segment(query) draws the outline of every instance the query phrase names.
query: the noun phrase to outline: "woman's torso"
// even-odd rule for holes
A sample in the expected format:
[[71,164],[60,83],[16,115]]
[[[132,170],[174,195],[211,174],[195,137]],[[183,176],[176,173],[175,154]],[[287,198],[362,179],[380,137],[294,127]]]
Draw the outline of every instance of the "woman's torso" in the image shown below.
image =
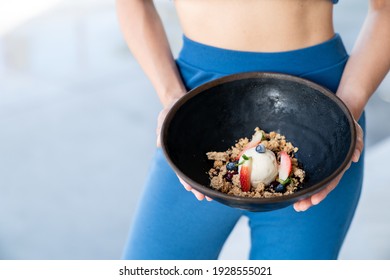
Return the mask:
[[274,52],[298,49],[314,45],[325,41],[334,36],[333,21],[333,4],[331,0],[175,0],[176,9],[185,35],[191,39],[212,46],[229,49],[246,51],[267,52]]

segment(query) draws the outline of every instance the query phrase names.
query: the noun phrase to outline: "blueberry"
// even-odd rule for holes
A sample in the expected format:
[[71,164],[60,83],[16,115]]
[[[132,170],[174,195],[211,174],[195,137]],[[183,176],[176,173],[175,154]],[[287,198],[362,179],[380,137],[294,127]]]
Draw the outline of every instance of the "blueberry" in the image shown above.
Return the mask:
[[232,162],[228,162],[226,166],[227,170],[232,171],[236,170],[237,168],[236,163]]
[[227,174],[226,172],[225,179],[230,182],[231,182],[234,174],[230,172],[228,172]]
[[286,190],[284,185],[283,184],[279,184],[275,187],[274,188],[275,192],[282,193],[286,191],[284,190]]
[[259,144],[256,148],[256,152],[261,153],[265,153],[266,149],[264,145],[263,144]]

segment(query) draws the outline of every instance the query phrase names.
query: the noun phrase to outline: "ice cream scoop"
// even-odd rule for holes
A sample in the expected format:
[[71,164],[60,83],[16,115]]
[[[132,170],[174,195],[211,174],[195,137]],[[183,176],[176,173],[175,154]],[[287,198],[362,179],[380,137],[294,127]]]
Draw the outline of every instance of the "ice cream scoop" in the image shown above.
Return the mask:
[[[256,147],[246,150],[245,152],[241,157],[239,161],[241,163],[244,159],[244,155],[247,157],[251,157],[252,161],[252,165],[250,175],[250,179],[251,185],[255,187],[261,182],[265,184],[265,185],[269,185],[275,179],[278,174],[278,167],[277,163],[276,158],[273,152],[267,149],[262,152],[257,152]],[[241,175],[241,164],[238,171]]]

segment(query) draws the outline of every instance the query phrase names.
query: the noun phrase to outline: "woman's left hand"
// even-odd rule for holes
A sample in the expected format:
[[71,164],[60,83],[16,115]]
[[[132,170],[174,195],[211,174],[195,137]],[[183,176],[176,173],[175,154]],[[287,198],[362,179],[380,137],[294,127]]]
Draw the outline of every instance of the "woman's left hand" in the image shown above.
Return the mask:
[[318,204],[325,199],[328,194],[337,186],[344,174],[349,168],[352,162],[358,162],[362,151],[364,146],[363,139],[363,131],[359,124],[355,120],[356,133],[357,131],[356,138],[356,145],[355,150],[352,157],[352,160],[342,172],[333,180],[329,184],[329,185],[319,192],[306,199],[299,201],[294,204],[294,209],[298,212],[305,211],[311,207]]
[[[167,104],[160,112],[158,116],[156,132],[157,136],[157,147],[161,147],[161,131],[162,125],[168,113],[173,106],[179,99],[180,98],[173,98],[171,101],[167,102]],[[178,178],[180,182],[186,190],[192,192],[196,198],[200,201],[204,200],[205,198],[208,202],[213,200],[207,196],[206,196],[193,188],[181,178],[177,175]]]

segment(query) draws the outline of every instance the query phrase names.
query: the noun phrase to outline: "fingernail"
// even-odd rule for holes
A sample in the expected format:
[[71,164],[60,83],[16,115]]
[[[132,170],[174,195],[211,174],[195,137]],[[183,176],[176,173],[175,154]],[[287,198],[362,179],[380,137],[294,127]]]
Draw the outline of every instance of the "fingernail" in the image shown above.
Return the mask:
[[354,162],[358,162],[360,157],[360,153],[355,151],[353,155],[353,160]]
[[321,201],[321,200],[316,197],[313,197],[311,200],[312,204],[315,205],[319,204]]
[[294,205],[293,207],[296,212],[300,212],[299,206]]

